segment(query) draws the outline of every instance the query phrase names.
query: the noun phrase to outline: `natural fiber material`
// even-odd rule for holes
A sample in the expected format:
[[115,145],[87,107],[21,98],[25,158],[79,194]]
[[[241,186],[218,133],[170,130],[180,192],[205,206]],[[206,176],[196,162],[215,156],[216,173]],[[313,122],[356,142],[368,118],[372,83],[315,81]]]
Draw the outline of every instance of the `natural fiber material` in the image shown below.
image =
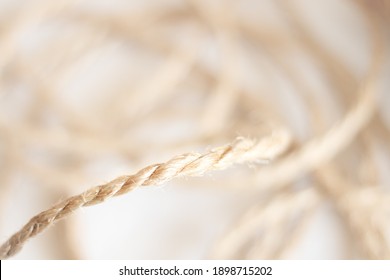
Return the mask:
[[127,193],[137,187],[163,184],[178,176],[200,176],[204,173],[211,170],[221,170],[226,168],[233,164],[237,163],[261,161],[268,161],[284,152],[289,145],[290,141],[289,134],[285,131],[276,131],[269,137],[256,142],[248,139],[240,138],[231,144],[210,151],[204,154],[191,153],[179,155],[164,163],[150,165],[133,175],[119,177],[103,185],[97,186],[57,204],[51,208],[35,216],[18,232],[0,247],[0,259],[7,258],[17,253],[28,239],[38,234],[57,221],[71,214],[80,207],[88,206],[100,203],[109,198]]
[[[390,61],[388,5],[379,0],[339,1],[231,1],[227,0],[149,1],[54,1],[42,0],[29,3],[5,4],[0,0],[0,176],[0,214],[1,257],[74,259],[93,258],[204,258],[237,259],[302,258],[357,258],[390,259],[390,211],[389,204],[390,136],[389,91]],[[155,189],[130,194],[122,207],[123,200],[113,200],[125,210],[117,212],[107,204],[82,215],[70,215],[81,207],[95,204],[142,186],[161,185],[178,176],[195,178],[177,182],[180,186],[164,189],[164,196]],[[232,168],[209,178],[208,171],[225,169],[240,162],[257,163],[267,163],[258,168]],[[31,241],[19,254],[15,255],[30,238],[64,217],[60,224]],[[123,176],[87,191],[83,188],[125,174],[129,170],[141,170],[133,176]],[[62,201],[35,217],[7,241],[33,214],[54,201]],[[231,144],[203,154],[183,152],[205,149],[229,142],[238,136],[242,136]],[[107,223],[112,221],[123,237],[111,238],[116,234]],[[143,167],[173,155],[179,155],[164,163]],[[96,230],[105,216],[117,218],[103,222],[104,230]],[[332,231],[331,237],[323,238],[323,231]],[[199,208],[198,196],[206,203]],[[329,223],[320,219],[325,214]]]

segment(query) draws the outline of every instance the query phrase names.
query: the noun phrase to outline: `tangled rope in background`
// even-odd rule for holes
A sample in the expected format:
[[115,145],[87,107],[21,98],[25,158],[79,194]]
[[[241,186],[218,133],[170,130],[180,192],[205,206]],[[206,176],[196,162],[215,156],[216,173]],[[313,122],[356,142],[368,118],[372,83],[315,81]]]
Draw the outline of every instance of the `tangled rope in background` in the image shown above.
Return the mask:
[[[332,4],[350,16],[340,21],[359,25],[326,33],[330,29],[308,24],[321,8],[310,10],[309,1],[275,1],[271,3],[222,1],[162,1],[158,3],[135,4],[131,2],[45,1],[22,2],[23,7],[10,3],[0,14],[0,195],[2,216],[13,216],[12,203],[20,211],[25,211],[13,197],[13,188],[18,188],[14,178],[22,177],[36,188],[33,193],[52,193],[50,200],[68,197],[32,218],[22,229],[12,235],[24,222],[17,220],[18,228],[3,227],[0,234],[5,241],[0,250],[0,258],[7,258],[18,252],[27,240],[62,218],[68,217],[54,227],[52,233],[61,237],[62,258],[83,258],[75,242],[78,232],[70,214],[80,207],[99,203],[110,197],[125,193],[138,186],[161,185],[178,176],[202,176],[206,171],[223,169],[235,163],[251,162],[253,168],[233,167],[221,177],[216,177],[212,183],[226,189],[235,188],[252,198],[241,202],[248,208],[225,233],[216,237],[205,258],[286,258],[298,243],[321,203],[329,201],[342,219],[354,241],[355,254],[348,257],[390,259],[390,202],[389,187],[390,146],[388,81],[389,73],[389,7],[386,1],[344,1]],[[92,166],[112,160],[112,157],[123,161],[121,170],[141,170],[133,176],[124,176],[86,191],[84,186],[108,179],[111,174],[88,173]],[[229,143],[239,135],[243,138],[202,155],[191,151]],[[208,177],[184,181],[182,185],[210,185]],[[325,36],[346,36],[337,43]],[[345,30],[360,30],[359,34],[347,35]],[[151,164],[176,155],[164,164]]]

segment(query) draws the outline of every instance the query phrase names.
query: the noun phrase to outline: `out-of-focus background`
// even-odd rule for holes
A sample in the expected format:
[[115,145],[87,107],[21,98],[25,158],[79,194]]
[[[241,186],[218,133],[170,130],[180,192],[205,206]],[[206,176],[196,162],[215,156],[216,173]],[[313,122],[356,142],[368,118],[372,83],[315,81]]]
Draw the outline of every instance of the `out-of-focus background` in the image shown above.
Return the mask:
[[33,216],[61,200],[124,174],[131,174],[148,164],[163,162],[180,153],[205,150],[231,142],[237,136],[259,138],[282,126],[292,134],[293,143],[289,151],[270,165],[299,153],[313,139],[324,137],[346,118],[359,102],[367,83],[374,84],[377,106],[367,122],[352,139],[339,135],[346,147],[334,149],[334,158],[322,157],[315,167],[308,166],[287,181],[283,172],[272,173],[272,185],[258,176],[265,167],[261,164],[237,165],[227,170],[207,173],[202,177],[178,179],[158,187],[141,188],[98,205],[84,208],[29,241],[15,259],[250,259],[254,258],[317,259],[389,258],[390,178],[390,74],[389,53],[390,1],[289,0],[267,1],[250,0],[128,1],[119,0],[77,1],[1,0],[0,5],[0,242],[5,241]]

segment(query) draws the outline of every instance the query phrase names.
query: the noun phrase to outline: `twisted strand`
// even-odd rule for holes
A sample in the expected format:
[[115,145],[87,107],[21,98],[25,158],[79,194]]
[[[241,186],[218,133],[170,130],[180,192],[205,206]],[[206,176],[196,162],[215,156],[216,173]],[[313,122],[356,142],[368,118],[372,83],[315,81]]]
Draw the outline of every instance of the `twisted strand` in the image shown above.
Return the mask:
[[40,213],[32,218],[21,230],[16,233],[0,247],[0,258],[3,259],[9,258],[17,253],[28,239],[38,234],[55,222],[71,214],[79,208],[104,202],[108,198],[124,194],[140,186],[160,185],[180,176],[200,176],[207,171],[224,169],[232,165],[232,164],[260,160],[270,160],[284,152],[289,145],[290,141],[289,135],[285,130],[274,131],[272,135],[259,141],[255,141],[244,138],[237,138],[232,144],[214,149],[204,154],[190,153],[179,155],[164,163],[154,164],[146,167],[142,169],[134,175],[121,176],[105,184],[90,189],[78,195],[71,197]]

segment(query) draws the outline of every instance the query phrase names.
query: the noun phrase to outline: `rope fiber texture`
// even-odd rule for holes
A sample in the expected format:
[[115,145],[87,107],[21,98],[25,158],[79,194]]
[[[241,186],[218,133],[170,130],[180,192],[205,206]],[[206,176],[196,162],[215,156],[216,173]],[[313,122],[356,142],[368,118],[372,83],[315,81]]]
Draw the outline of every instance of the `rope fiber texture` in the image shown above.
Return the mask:
[[238,138],[231,144],[214,149],[204,154],[194,153],[188,153],[176,156],[164,163],[153,164],[142,169],[133,175],[128,175],[119,177],[105,184],[90,189],[78,195],[69,198],[40,213],[32,218],[21,230],[16,233],[3,244],[0,249],[0,259],[6,259],[16,254],[23,246],[28,239],[35,236],[57,221],[71,214],[76,210],[82,207],[101,203],[111,197],[121,195],[141,186],[161,185],[179,176],[199,176],[208,171],[225,169],[234,164],[248,162],[267,162],[281,154],[287,149],[290,143],[290,135],[284,130],[278,130],[273,132],[270,136],[257,141],[252,140],[245,138]]

